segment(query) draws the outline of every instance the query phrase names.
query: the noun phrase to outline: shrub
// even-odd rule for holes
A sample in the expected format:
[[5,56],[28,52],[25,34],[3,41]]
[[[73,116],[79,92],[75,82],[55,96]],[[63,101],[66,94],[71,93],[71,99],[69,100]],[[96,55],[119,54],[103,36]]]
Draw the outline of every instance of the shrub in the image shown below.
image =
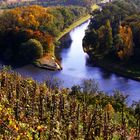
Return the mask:
[[24,60],[22,61],[28,62],[26,61],[30,61],[30,62],[41,57],[43,54],[43,49],[42,45],[38,40],[34,39],[30,39],[26,42],[21,44],[19,50],[19,56]]

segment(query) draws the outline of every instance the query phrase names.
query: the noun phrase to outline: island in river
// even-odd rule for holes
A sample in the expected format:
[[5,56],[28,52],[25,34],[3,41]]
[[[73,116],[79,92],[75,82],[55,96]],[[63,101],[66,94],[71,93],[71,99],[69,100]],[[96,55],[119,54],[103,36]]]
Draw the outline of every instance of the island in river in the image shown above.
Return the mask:
[[105,4],[102,8],[102,10],[99,10],[93,11],[92,15],[93,15],[87,30],[86,29],[86,34],[83,40],[83,48],[86,53],[90,56],[91,62],[92,64],[97,65],[106,69],[117,73],[118,74],[138,80],[140,80],[140,63],[139,65],[140,57],[140,35],[139,37],[140,32],[140,28],[139,24],[140,20],[140,9],[139,7],[140,3],[138,3],[132,0],[128,1],[126,0],[122,0],[124,1],[113,1],[115,2]]

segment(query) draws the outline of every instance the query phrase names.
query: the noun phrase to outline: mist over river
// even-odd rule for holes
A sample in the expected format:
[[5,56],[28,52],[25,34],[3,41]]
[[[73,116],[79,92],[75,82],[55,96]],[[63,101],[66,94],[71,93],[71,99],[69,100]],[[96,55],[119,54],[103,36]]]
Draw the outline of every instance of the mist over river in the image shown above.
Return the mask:
[[62,81],[62,85],[65,87],[70,87],[74,85],[80,84],[83,79],[95,79],[99,84],[100,89],[110,93],[111,94],[114,89],[117,89],[125,93],[125,94],[129,94],[128,102],[130,102],[134,99],[136,101],[140,99],[140,82],[135,81],[115,74],[102,69],[102,68],[97,67],[93,67],[88,64],[87,61],[88,56],[83,51],[82,44],[82,40],[84,36],[85,32],[85,30],[89,24],[89,20],[81,25],[72,30],[68,35],[64,37],[66,39],[67,37],[72,39],[70,40],[73,40],[69,43],[69,46],[63,48],[61,51],[60,55],[62,59],[62,62],[61,62],[63,69],[62,71],[51,71],[43,69],[38,68],[33,65],[26,65],[26,66],[14,69],[22,75],[27,77],[31,77],[35,80],[41,82],[47,78],[49,74],[50,76],[56,77]]

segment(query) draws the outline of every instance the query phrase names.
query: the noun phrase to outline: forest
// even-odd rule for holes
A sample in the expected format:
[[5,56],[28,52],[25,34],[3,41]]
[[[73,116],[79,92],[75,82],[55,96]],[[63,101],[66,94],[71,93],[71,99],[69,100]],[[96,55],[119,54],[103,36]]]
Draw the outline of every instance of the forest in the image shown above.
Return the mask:
[[40,6],[34,5],[32,6],[18,7],[16,8],[7,10],[0,15],[0,56],[3,60],[7,61],[11,61],[15,63],[29,63],[41,57],[46,53],[50,53],[50,54],[54,55],[54,53],[56,38],[62,31],[74,22],[81,17],[85,16],[89,12],[86,8],[78,6],[72,6],[64,7],[66,6],[48,7],[47,8]]
[[12,8],[24,6],[35,5],[46,6],[44,7],[53,6],[58,6],[62,5],[61,6],[71,5],[84,6],[89,7],[93,4],[98,3],[102,0],[22,0],[20,1],[16,0],[13,2],[9,0],[5,1],[6,0],[0,0],[0,8],[4,9],[8,8]]
[[[43,1],[43,2],[54,3],[68,5],[78,5],[85,6],[89,6],[94,3],[96,3],[96,0],[58,0],[60,1],[56,0],[44,0]],[[41,0],[37,0],[40,2],[43,0]]]
[[6,67],[4,67],[0,72],[0,139],[33,140],[39,140],[37,139],[46,140],[64,140],[68,139],[73,140],[93,140],[97,139],[102,140],[124,140],[127,138],[134,138],[134,137],[138,140],[140,137],[140,102],[133,102],[133,104],[128,106],[127,101],[128,96],[123,94],[119,91],[114,91],[114,94],[110,95],[100,90],[96,81],[92,79],[88,80],[83,80],[81,86],[75,85],[71,88],[60,88],[60,81],[49,76],[43,83],[38,83],[30,78],[24,78],[19,74],[13,71]]
[[[139,63],[140,57],[139,58],[140,52],[140,19],[140,2],[137,0],[122,0],[120,1],[115,1],[111,3],[109,3],[105,5],[100,9],[92,12],[92,18],[87,30],[86,29],[86,34],[83,40],[83,47],[84,51],[88,53],[91,59],[92,63],[98,63],[99,65],[103,63],[108,65],[109,64],[119,71],[120,69],[124,72],[128,72],[130,74],[128,75],[133,75],[137,77],[140,75],[140,67]],[[121,69],[121,67],[124,67],[128,70]]]

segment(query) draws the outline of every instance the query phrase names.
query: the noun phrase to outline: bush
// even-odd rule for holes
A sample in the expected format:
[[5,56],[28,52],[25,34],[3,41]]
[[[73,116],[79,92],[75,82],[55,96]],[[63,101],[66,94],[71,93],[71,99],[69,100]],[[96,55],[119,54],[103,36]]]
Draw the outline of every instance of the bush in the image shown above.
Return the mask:
[[42,45],[38,40],[34,39],[30,39],[26,42],[21,44],[19,50],[19,55],[22,59],[24,62],[30,61],[30,62],[41,57],[43,54],[43,49]]

